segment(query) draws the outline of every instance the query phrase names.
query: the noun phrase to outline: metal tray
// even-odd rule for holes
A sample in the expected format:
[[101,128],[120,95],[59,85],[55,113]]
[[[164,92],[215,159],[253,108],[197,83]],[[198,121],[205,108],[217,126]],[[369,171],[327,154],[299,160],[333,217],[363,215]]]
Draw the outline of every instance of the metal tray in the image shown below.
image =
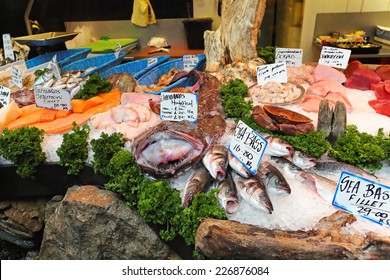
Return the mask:
[[329,43],[328,46],[334,47],[351,50],[351,54],[378,54],[382,46],[371,42],[364,43],[362,42],[336,42],[334,43]]
[[30,46],[37,46],[35,47],[44,46],[49,46],[58,44],[72,39],[79,34],[78,32],[74,32],[70,33],[66,32],[46,32],[48,33],[44,33],[33,35],[25,36],[13,38],[13,40],[17,41],[18,43],[23,44]]

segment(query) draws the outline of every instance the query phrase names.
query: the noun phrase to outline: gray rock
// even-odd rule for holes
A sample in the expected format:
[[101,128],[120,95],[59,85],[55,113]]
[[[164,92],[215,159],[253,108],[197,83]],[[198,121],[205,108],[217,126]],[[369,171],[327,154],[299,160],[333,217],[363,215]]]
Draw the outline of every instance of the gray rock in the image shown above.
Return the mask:
[[168,259],[176,257],[169,247],[161,241],[158,235],[145,223],[136,210],[130,208],[113,192],[88,185],[89,186],[74,186],[69,188],[63,200],[59,202],[51,201],[47,204],[44,234],[38,259],[92,259],[96,260],[105,259]]

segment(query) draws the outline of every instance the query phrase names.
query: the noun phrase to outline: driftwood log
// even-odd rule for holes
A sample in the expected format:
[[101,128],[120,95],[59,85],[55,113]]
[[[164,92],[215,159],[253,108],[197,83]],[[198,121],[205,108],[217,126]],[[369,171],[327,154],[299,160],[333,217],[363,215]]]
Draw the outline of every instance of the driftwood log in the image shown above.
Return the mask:
[[202,222],[198,228],[196,236],[196,249],[209,259],[283,259],[287,260],[300,259],[310,260],[311,259],[333,260],[346,259],[390,259],[390,236],[383,237],[372,234],[365,236],[340,232],[341,228],[348,223],[354,222],[355,218],[353,215],[343,211],[337,211],[333,215],[324,218],[319,221],[315,230],[305,231],[295,231],[271,230],[257,227],[252,225],[244,224],[235,221],[223,220],[207,219]]
[[263,19],[266,7],[266,0],[226,0],[222,1],[221,20],[219,28],[215,31],[205,31],[204,36],[206,63],[206,72],[217,72],[226,65],[235,62],[245,62],[258,57],[256,49],[257,45],[260,28],[261,23]]

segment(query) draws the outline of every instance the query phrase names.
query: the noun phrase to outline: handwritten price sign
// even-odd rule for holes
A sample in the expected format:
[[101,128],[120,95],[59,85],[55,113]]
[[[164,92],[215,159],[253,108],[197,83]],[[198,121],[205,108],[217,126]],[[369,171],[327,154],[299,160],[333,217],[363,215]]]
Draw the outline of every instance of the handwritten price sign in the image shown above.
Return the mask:
[[303,51],[302,49],[286,48],[276,48],[275,55],[275,61],[276,63],[280,63],[285,62],[287,67],[299,67],[302,65]]
[[244,164],[249,171],[253,174],[255,174],[257,170],[266,147],[268,143],[265,139],[261,137],[258,133],[241,121],[239,121],[237,125],[231,143],[230,141],[229,149],[232,154]]
[[338,184],[333,201],[333,205],[352,213],[363,217],[379,224],[390,226],[390,187],[347,172],[342,172]]
[[0,85],[0,103],[4,106],[6,106],[10,104],[10,89],[6,87],[4,87]]
[[189,71],[193,69],[197,64],[199,61],[198,56],[196,55],[184,55],[183,58],[184,70]]
[[351,50],[344,49],[331,47],[323,46],[321,52],[320,57],[318,63],[320,64],[327,65],[333,67],[344,69],[348,66],[348,62],[351,54]]
[[53,109],[60,110],[71,110],[71,102],[70,93],[68,90],[39,87],[35,87],[34,90],[36,105],[38,107]]
[[189,93],[178,93],[162,92],[161,94],[160,115],[160,119],[165,120],[178,121],[187,120],[191,122],[197,122],[198,95]]
[[287,82],[287,69],[286,64],[287,63],[283,62],[282,63],[278,63],[270,64],[259,66],[257,68],[257,81],[259,86],[261,86],[265,84],[270,81],[273,81],[283,83]]

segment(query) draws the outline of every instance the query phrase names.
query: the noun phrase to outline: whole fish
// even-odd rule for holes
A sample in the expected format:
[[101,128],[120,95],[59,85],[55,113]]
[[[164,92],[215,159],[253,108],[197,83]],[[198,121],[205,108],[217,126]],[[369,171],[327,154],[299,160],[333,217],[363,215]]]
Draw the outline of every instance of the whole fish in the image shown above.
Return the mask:
[[326,202],[330,204],[332,204],[337,185],[337,181],[334,181],[323,176],[317,174],[313,172],[308,172],[307,175],[307,181],[305,182],[309,182],[313,184],[312,188],[310,189],[315,189],[315,192]]
[[308,169],[316,165],[317,160],[316,158],[308,154],[298,150],[297,150],[293,153],[292,158],[292,160],[294,164],[295,164],[303,169]]
[[272,214],[273,210],[273,206],[271,201],[266,191],[266,188],[261,180],[257,176],[253,176],[249,178],[244,178],[238,175],[239,174],[232,173],[232,177],[235,184],[238,192],[242,199],[246,201],[255,208],[270,214]]
[[257,171],[256,176],[260,176],[261,181],[262,179],[267,189],[267,191],[272,192],[278,195],[285,196],[290,194],[291,193],[291,189],[289,184],[286,179],[280,171],[274,166],[268,162],[261,162],[261,163]]
[[275,167],[279,169],[279,171],[295,180],[299,182],[306,187],[311,191],[314,193],[317,193],[317,190],[315,186],[314,181],[309,175],[307,171],[301,168],[294,163],[290,160],[286,158],[282,157],[272,157],[271,156],[270,161]]
[[210,173],[212,177],[218,181],[221,181],[225,179],[228,165],[228,152],[229,154],[227,147],[222,145],[215,145],[209,149],[206,153],[202,160],[202,162],[206,168]]
[[228,152],[228,161],[230,168],[236,172],[236,173],[245,178],[248,178],[252,176],[251,172],[247,169],[243,163],[239,160],[230,152]]
[[344,171],[366,178],[372,180],[378,179],[375,175],[364,170],[356,166],[341,162],[335,161],[318,161],[314,167],[312,169],[315,173],[323,176],[333,180],[337,180],[338,181],[342,172]]
[[216,186],[219,190],[217,197],[220,202],[220,203],[224,208],[227,214],[234,214],[237,210],[239,206],[239,202],[236,187],[232,179],[230,174],[228,174],[225,179],[225,180],[217,182]]
[[191,205],[195,195],[203,191],[211,182],[211,178],[210,174],[206,168],[202,165],[201,165],[195,169],[190,176],[187,181],[185,186],[184,193],[182,199],[182,207],[185,208],[189,207]]
[[322,198],[325,202],[332,203],[333,198],[337,184],[337,182],[331,180],[323,176],[321,176],[315,173],[304,170],[289,160],[285,158],[281,157],[271,157],[272,161],[273,162],[280,167],[289,174],[296,180],[302,183],[308,190]]
[[264,152],[266,154],[270,156],[280,156],[278,157],[285,156],[291,156],[294,152],[295,151],[292,145],[286,141],[272,135],[270,135],[265,137],[268,143]]
[[145,131],[140,135],[135,138],[131,146],[131,150],[137,163],[143,171],[156,178],[160,178],[164,179],[171,178],[188,169],[201,160],[208,146],[206,136],[197,125],[187,121],[173,122],[175,121],[165,121],[156,125]]

